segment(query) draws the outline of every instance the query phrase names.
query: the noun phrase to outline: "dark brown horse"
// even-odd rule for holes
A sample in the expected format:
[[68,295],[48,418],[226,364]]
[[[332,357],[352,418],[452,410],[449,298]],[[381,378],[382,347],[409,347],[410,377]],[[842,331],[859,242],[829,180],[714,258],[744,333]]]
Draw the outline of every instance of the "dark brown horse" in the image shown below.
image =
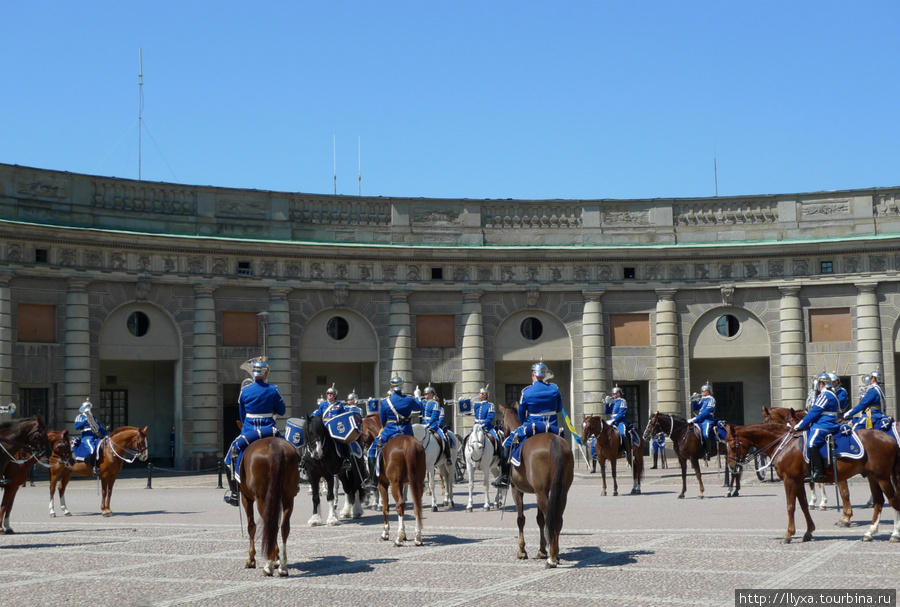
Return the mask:
[[643,445],[632,444],[629,454],[621,451],[621,438],[617,429],[606,423],[602,417],[585,415],[582,424],[581,439],[584,446],[588,448],[592,439],[596,439],[595,448],[597,454],[596,458],[600,465],[602,477],[602,497],[607,495],[606,464],[609,460],[613,484],[613,495],[617,497],[618,493],[616,470],[617,460],[624,456],[632,468],[633,486],[630,494],[641,494],[641,481],[644,469],[643,456]]
[[[250,544],[249,553],[245,568],[256,568],[255,534],[257,525],[253,509],[255,502],[263,525],[261,549],[267,561],[263,569],[264,576],[272,576],[278,560],[278,573],[281,578],[288,576],[286,543],[290,532],[290,521],[299,482],[299,470],[300,456],[296,448],[288,441],[280,437],[268,437],[253,442],[245,450],[240,467],[240,491],[247,520],[247,527]],[[279,521],[281,530],[282,546],[279,552],[278,540]]]
[[[771,460],[777,474],[783,482],[787,501],[788,527],[782,542],[789,544],[795,532],[794,513],[798,499],[808,527],[802,541],[810,541],[815,527],[806,501],[804,479],[806,475],[806,466],[801,449],[800,438],[785,425],[769,423],[730,427],[727,447],[730,455],[738,459],[745,457],[749,446],[765,452]],[[900,496],[896,493],[900,485],[900,449],[892,436],[877,430],[860,430],[856,432],[864,447],[865,453],[861,459],[837,459],[837,481],[845,481],[858,473],[867,478],[874,498],[874,510],[872,523],[862,540],[871,540],[878,528],[885,495],[894,509],[894,530],[890,538],[892,542],[900,541]],[[826,482],[834,482],[834,468],[828,466],[825,471]]]
[[40,460],[45,461],[51,454],[51,447],[42,416],[38,415],[20,420],[0,423],[0,473],[14,459],[14,455],[19,452],[24,452],[26,457],[32,454]]
[[370,413],[364,418],[362,420],[360,431],[363,444],[366,450],[368,450],[381,431],[383,427],[378,413]]
[[[16,454],[16,461],[11,461],[6,467],[5,476],[8,481],[4,488],[2,500],[0,504],[0,533],[7,534],[15,533],[10,525],[10,515],[18,490],[26,481],[31,470],[38,461],[34,454],[26,451],[21,451]],[[47,433],[53,456],[70,464],[74,462],[68,431],[52,431]]]
[[389,511],[388,488],[390,485],[395,504],[399,527],[395,544],[401,547],[406,539],[404,516],[405,510],[404,486],[407,486],[412,498],[416,522],[415,539],[415,546],[422,546],[422,500],[426,470],[425,451],[421,443],[413,436],[402,434],[390,438],[381,450],[382,461],[378,480],[384,520],[382,539],[389,540]]
[[[563,516],[567,503],[568,492],[574,479],[574,456],[568,443],[557,434],[544,432],[525,439],[520,452],[521,464],[511,470],[510,479],[517,510],[517,521],[519,532],[518,559],[527,559],[524,536],[525,519],[523,497],[525,492],[536,495],[538,509],[536,518],[540,533],[539,558],[547,558],[546,567],[553,568],[559,564],[559,537],[563,523]],[[507,434],[515,431],[520,425],[517,410],[501,406],[504,429]]]
[[[661,431],[671,439],[674,452],[678,459],[681,468],[682,480],[682,489],[677,499],[684,499],[686,491],[687,461],[690,461],[699,485],[698,499],[703,499],[705,490],[699,466],[699,459],[704,455],[704,448],[703,443],[699,435],[694,429],[683,417],[656,412],[649,419],[643,436],[646,441]],[[724,445],[717,443],[717,453],[726,454],[726,449]],[[740,489],[739,478],[736,487],[729,495],[737,497]]]
[[[140,428],[129,426],[123,426],[110,432],[108,438],[101,441],[99,449],[102,451],[98,457],[97,464],[100,470],[101,494],[101,513],[105,518],[113,515],[110,505],[113,486],[125,462],[130,463],[138,459],[146,461],[148,457],[147,426]],[[51,458],[50,477],[50,515],[55,517],[54,504],[54,495],[59,481],[59,492],[60,508],[65,516],[71,516],[71,512],[67,509],[65,501],[65,491],[72,474],[89,477],[93,476],[92,468],[82,460],[70,466],[56,458]]]

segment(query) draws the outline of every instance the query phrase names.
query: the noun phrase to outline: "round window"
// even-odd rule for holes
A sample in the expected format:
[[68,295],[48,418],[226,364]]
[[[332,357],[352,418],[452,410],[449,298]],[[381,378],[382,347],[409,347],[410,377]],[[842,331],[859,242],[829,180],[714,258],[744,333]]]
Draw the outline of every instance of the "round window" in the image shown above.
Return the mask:
[[334,340],[339,341],[347,337],[349,330],[349,324],[343,317],[335,316],[328,321],[326,327],[327,334]]
[[740,323],[736,317],[729,314],[727,314],[722,316],[717,320],[716,325],[717,332],[724,337],[733,337],[737,334],[740,327]]
[[142,337],[149,331],[149,318],[144,312],[137,311],[130,314],[127,320],[127,328],[130,334],[136,337]]
[[529,317],[521,322],[520,329],[521,333],[524,338],[529,341],[534,341],[540,338],[543,331],[543,327],[541,321],[538,319],[533,317]]

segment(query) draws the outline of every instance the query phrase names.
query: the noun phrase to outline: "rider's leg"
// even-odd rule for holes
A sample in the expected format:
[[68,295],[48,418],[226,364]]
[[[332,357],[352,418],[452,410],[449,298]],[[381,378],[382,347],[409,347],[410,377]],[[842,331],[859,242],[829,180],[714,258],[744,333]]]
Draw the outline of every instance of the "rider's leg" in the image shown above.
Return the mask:
[[653,462],[651,468],[652,469],[657,469],[658,460],[659,454],[659,448],[654,445],[652,449],[653,453]]
[[238,487],[235,475],[234,466],[237,459],[237,453],[233,443],[230,450],[229,448],[228,455],[225,460],[225,466],[226,476],[229,486],[229,492],[225,494],[224,501],[233,506],[239,506],[239,500]]
[[509,485],[510,465],[509,459],[510,455],[510,447],[504,442],[501,449],[500,460],[500,467],[501,475],[494,481],[491,484],[496,487],[506,487]]
[[376,442],[370,449],[368,456],[368,476],[364,481],[361,488],[366,491],[372,491],[377,488],[376,479],[376,463],[377,459]]

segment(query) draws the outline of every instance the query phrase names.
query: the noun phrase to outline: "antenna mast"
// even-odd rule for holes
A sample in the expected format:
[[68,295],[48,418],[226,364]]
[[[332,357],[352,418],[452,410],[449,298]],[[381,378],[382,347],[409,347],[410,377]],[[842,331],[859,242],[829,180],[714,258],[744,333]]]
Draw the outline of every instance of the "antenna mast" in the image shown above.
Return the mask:
[[718,197],[717,176],[717,156],[716,151],[714,146],[714,169],[715,191],[715,196]]
[[358,143],[359,165],[359,173],[358,182],[359,184],[358,195],[361,196],[361,138],[362,137],[358,136]]
[[139,114],[138,119],[139,133],[138,170],[138,180],[141,181],[141,170],[142,160],[141,155],[142,147],[142,143],[141,139],[142,135],[142,107],[143,103],[142,90],[143,81],[142,66],[142,48],[139,46]]
[[334,161],[334,192],[335,196],[337,194],[336,187],[336,135],[333,135],[333,139]]

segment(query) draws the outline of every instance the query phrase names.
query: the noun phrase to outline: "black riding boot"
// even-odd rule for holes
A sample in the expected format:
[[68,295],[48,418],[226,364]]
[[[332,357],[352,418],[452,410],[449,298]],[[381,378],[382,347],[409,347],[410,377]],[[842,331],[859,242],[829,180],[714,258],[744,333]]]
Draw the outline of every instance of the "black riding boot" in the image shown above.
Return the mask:
[[653,453],[653,463],[651,467],[651,469],[657,469],[658,465],[657,467],[658,462],[659,452],[654,450]]
[[500,469],[501,473],[499,477],[491,483],[494,487],[504,488],[509,486],[510,464],[509,459],[510,453],[510,449],[504,445],[501,450],[500,463]]
[[373,491],[377,488],[376,479],[376,457],[368,456],[368,476],[363,483],[361,488],[366,491]]
[[92,471],[93,476],[99,475],[100,471],[97,465],[97,457],[95,454],[91,454],[84,458],[84,462]]
[[226,475],[230,491],[225,494],[224,499],[225,502],[233,506],[239,506],[239,500],[238,487],[234,475],[233,469],[231,465],[226,465],[225,467]]
[[809,467],[807,481],[810,482],[824,482],[824,462],[818,447],[811,447],[808,452],[809,458]]
[[597,460],[596,458],[592,458],[592,465],[591,474],[596,473]]

